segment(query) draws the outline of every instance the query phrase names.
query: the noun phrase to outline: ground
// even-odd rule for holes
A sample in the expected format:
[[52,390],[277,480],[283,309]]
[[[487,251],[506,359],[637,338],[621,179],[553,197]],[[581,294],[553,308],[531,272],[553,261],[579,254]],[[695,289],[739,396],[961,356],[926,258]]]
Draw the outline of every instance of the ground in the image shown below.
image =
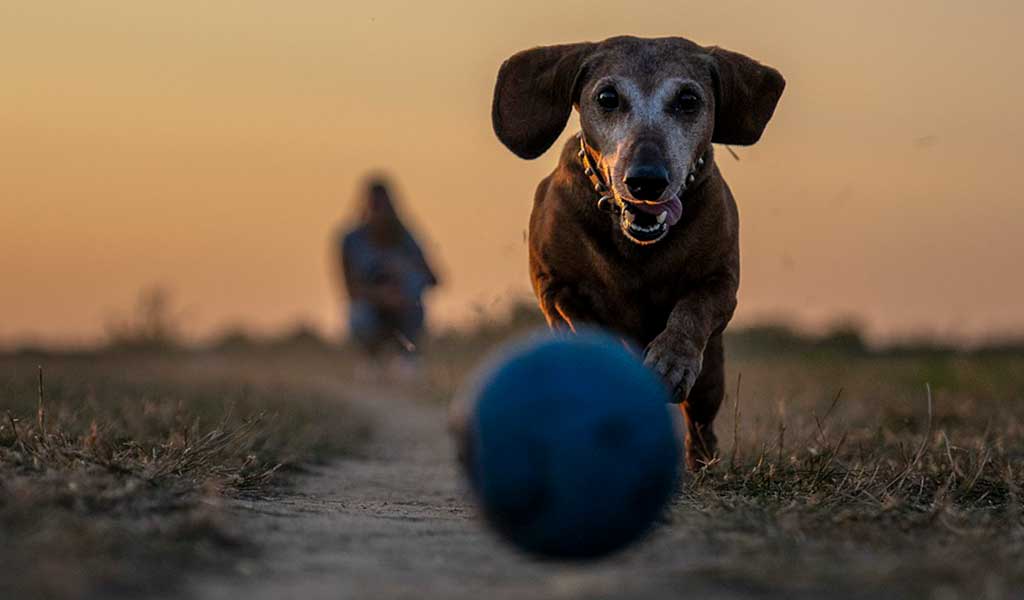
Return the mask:
[[[1013,598],[1021,590],[1024,541],[1020,487],[1024,477],[1024,353],[923,351],[878,354],[841,344],[819,344],[763,353],[762,338],[734,338],[730,352],[731,389],[717,427],[724,451],[720,462],[685,482],[661,524],[642,543],[598,563],[557,564],[534,561],[503,545],[481,522],[453,460],[453,446],[446,431],[446,403],[484,350],[503,336],[436,341],[425,381],[419,385],[375,384],[357,376],[352,356],[334,350],[191,353],[183,356],[47,359],[44,427],[80,427],[73,446],[83,452],[89,424],[54,416],[75,396],[70,381],[106,381],[89,396],[97,407],[113,402],[110,396],[177,397],[174,406],[216,414],[211,398],[235,397],[234,414],[197,428],[191,441],[171,441],[165,431],[146,439],[137,423],[119,426],[160,451],[197,444],[214,430],[249,440],[210,458],[225,468],[156,477],[126,462],[127,474],[103,465],[101,477],[66,457],[53,465],[18,446],[38,433],[36,356],[1,360],[0,412],[11,410],[20,437],[1,429],[0,525],[6,534],[0,560],[0,590],[59,598],[109,595],[217,598],[278,598],[291,593],[304,598],[539,598],[765,598]],[[87,564],[77,569],[65,555],[69,537]],[[121,416],[144,405],[121,400],[114,403]],[[246,425],[262,408],[278,416]],[[79,502],[69,500],[68,484],[77,481]],[[91,494],[87,484],[107,490]]]

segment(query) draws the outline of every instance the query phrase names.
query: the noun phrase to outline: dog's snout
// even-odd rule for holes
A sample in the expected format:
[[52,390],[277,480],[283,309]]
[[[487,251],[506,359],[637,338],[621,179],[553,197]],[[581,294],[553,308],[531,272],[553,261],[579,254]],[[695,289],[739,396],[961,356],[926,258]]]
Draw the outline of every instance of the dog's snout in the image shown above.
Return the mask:
[[659,199],[669,183],[669,173],[664,167],[654,164],[633,165],[627,170],[624,182],[630,194],[638,200],[651,201]]

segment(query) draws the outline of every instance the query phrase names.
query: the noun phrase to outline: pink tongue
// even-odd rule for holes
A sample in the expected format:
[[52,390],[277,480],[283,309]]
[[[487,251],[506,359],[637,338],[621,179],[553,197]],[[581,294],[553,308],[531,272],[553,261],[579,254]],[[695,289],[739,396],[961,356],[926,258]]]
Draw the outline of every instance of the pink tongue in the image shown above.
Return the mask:
[[629,203],[630,208],[647,214],[658,215],[663,212],[667,211],[666,224],[670,226],[674,225],[680,220],[682,213],[682,204],[678,196],[673,196],[668,200],[658,204]]

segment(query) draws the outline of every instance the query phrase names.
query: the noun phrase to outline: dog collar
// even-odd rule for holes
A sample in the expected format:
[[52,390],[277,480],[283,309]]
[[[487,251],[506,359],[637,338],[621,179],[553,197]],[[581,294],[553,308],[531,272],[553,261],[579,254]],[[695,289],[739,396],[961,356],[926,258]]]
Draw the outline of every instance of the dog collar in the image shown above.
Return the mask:
[[[617,207],[622,208],[623,202],[617,199],[603,179],[600,171],[591,159],[589,147],[581,131],[576,134],[580,147],[577,153],[584,173],[588,178],[599,197],[597,201],[597,206],[600,210],[611,211]],[[690,165],[690,170],[677,194],[681,200],[688,187],[696,183],[698,177],[704,180],[705,167],[710,161],[713,150],[709,147],[695,162]]]

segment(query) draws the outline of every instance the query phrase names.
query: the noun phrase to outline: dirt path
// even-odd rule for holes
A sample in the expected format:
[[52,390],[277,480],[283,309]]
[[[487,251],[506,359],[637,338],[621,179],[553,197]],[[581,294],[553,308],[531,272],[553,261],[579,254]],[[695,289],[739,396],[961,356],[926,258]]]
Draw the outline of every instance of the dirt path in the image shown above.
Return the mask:
[[[345,396],[364,398],[359,404],[374,420],[374,440],[363,456],[339,461],[302,475],[292,493],[271,501],[239,501],[231,508],[249,536],[264,546],[259,559],[241,561],[231,576],[204,576],[187,583],[186,596],[211,599],[415,598],[419,600],[434,598],[632,598],[645,597],[739,598],[762,597],[774,590],[765,587],[761,576],[723,568],[725,558],[705,543],[695,543],[693,532],[682,522],[663,527],[638,547],[598,563],[580,566],[540,563],[521,556],[493,538],[476,516],[453,462],[444,409],[377,392],[354,394],[350,390]],[[786,597],[818,597],[826,589],[813,585],[787,589]]]

